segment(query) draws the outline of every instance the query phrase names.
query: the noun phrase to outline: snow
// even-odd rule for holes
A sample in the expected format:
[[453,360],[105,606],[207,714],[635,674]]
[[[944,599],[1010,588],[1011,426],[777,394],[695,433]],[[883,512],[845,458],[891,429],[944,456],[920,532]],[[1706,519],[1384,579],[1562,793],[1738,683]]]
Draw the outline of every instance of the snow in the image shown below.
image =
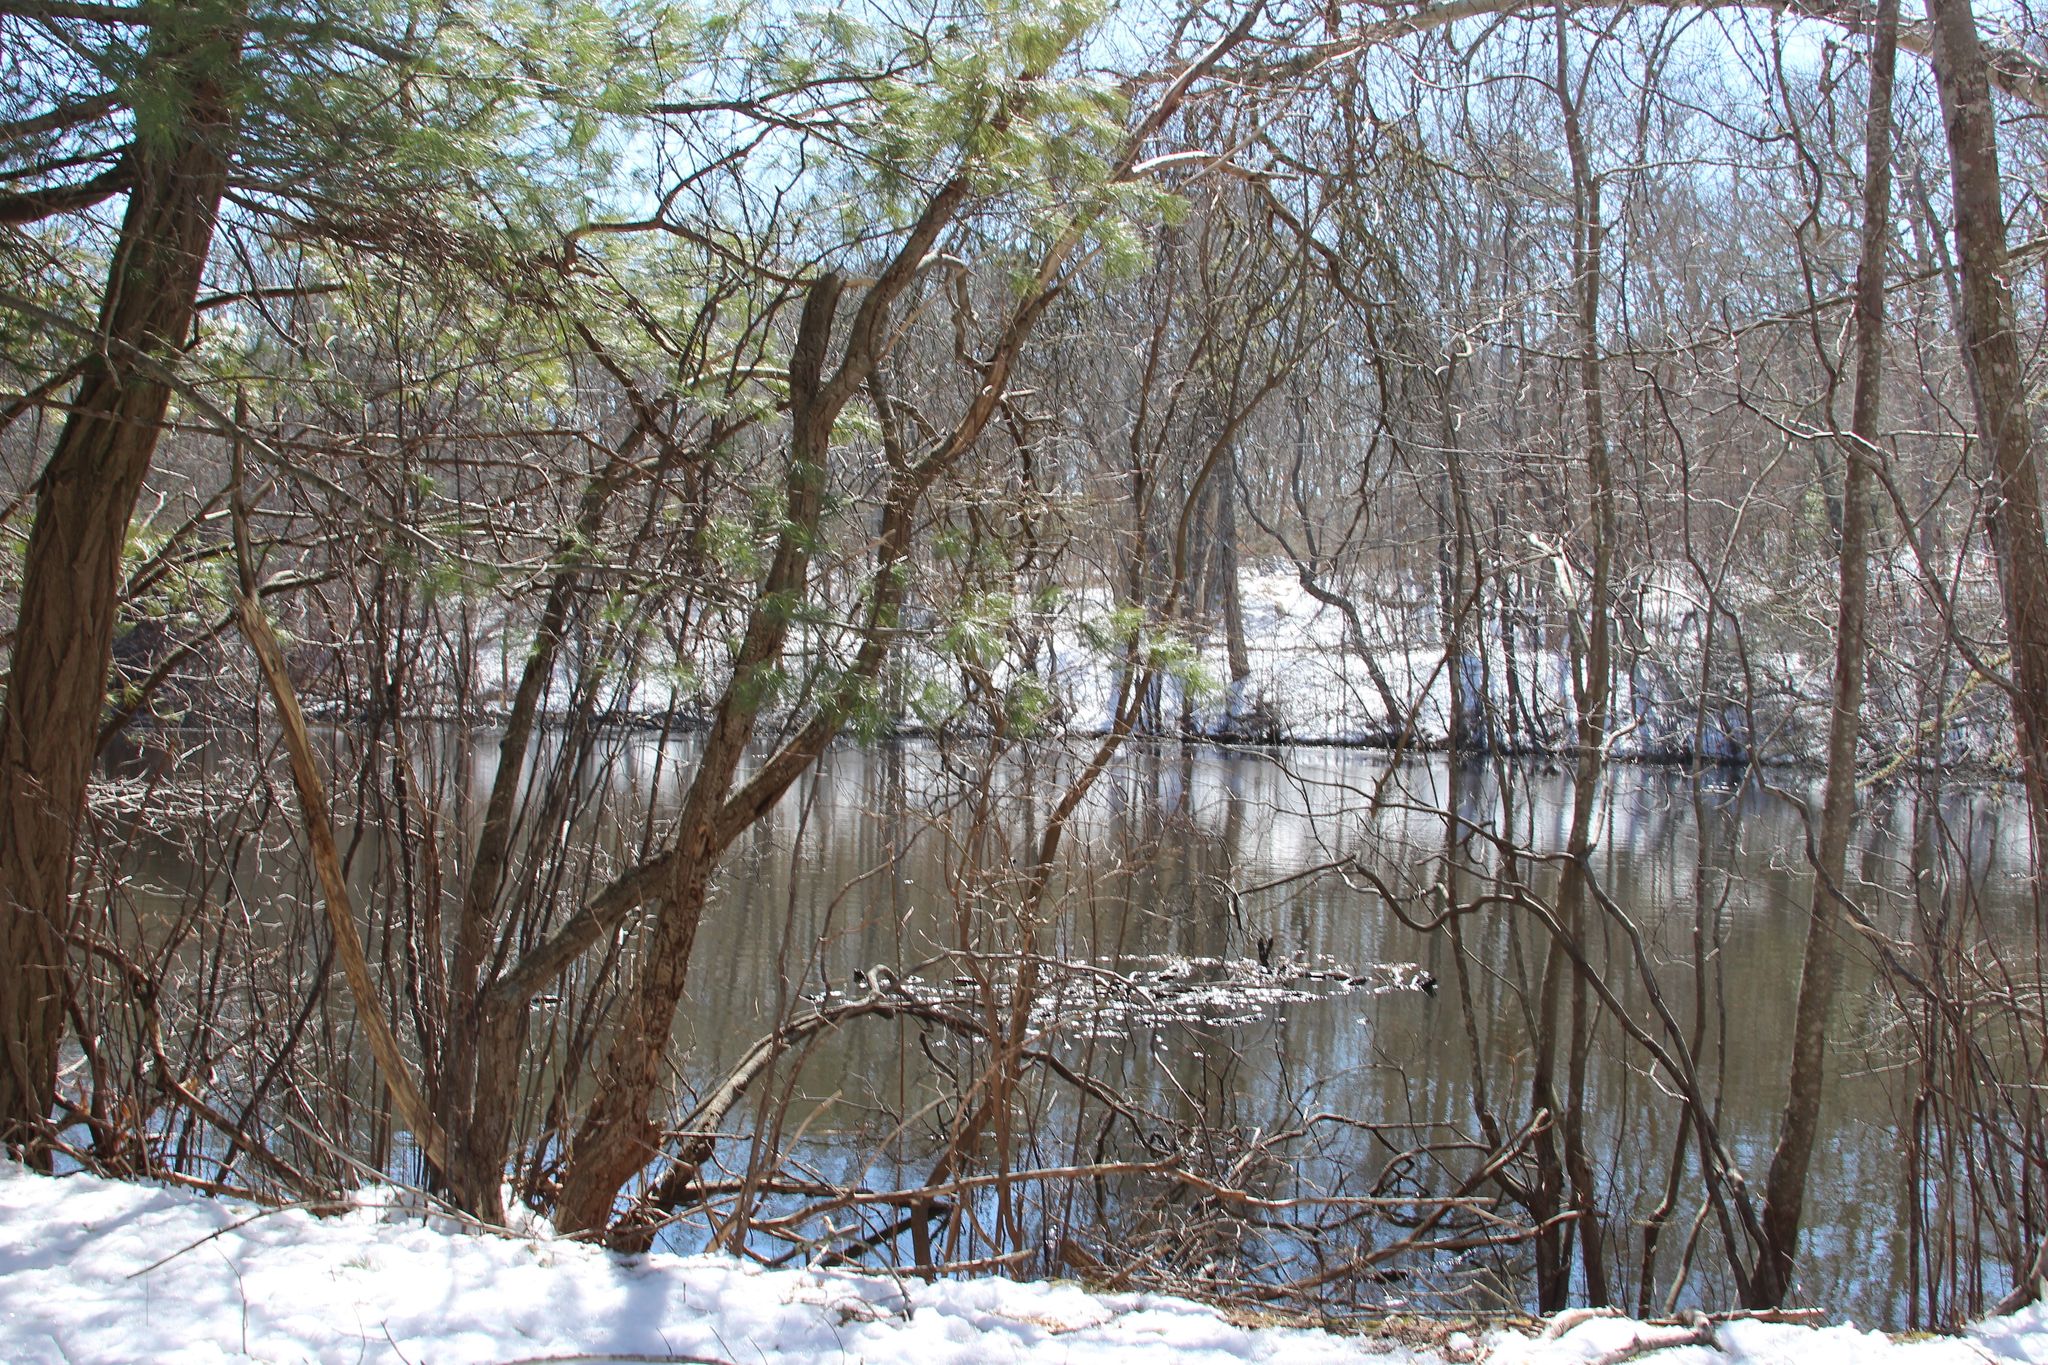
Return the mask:
[[[1220,623],[1196,640],[1154,628],[1149,638],[1178,656],[1158,683],[1156,722],[1175,732],[1185,711],[1195,733],[1212,737],[1355,746],[1390,745],[1405,730],[1410,746],[1435,747],[1448,739],[1454,686],[1475,722],[1489,701],[1491,737],[1514,748],[1551,752],[1571,743],[1575,710],[1562,626],[1540,613],[1518,611],[1511,653],[1491,612],[1475,621],[1465,657],[1446,660],[1437,606],[1424,594],[1395,588],[1354,599],[1369,660],[1360,655],[1341,611],[1316,599],[1289,564],[1246,565],[1238,577],[1249,676],[1233,683]],[[1830,664],[1759,626],[1739,654],[1721,640],[1710,701],[1699,711],[1706,597],[1688,568],[1669,564],[1644,568],[1627,593],[1627,633],[1641,634],[1614,681],[1612,752],[1619,758],[1666,760],[1689,756],[1817,764],[1824,759]],[[1044,720],[1053,731],[1088,737],[1109,731],[1124,672],[1124,632],[1136,618],[1098,584],[1004,603],[983,601],[985,683],[1004,694],[1026,681],[1052,704]],[[633,642],[639,667],[614,667],[623,643],[586,640],[565,653],[543,694],[543,710],[558,717],[575,708],[580,671],[597,660],[602,680],[591,700],[602,716],[645,719],[695,711],[715,693],[729,664],[728,643],[715,634],[685,632],[685,657],[657,633]],[[1941,727],[1922,734],[1918,694],[1893,679],[1866,699],[1865,758],[1874,764],[1899,758],[2011,768],[2009,725],[1997,712],[1992,689],[1966,707],[1958,692]],[[946,655],[947,622],[931,612],[915,612],[894,664],[910,693],[901,721],[913,729],[941,723],[963,704],[960,670]],[[510,705],[527,636],[499,620],[462,652],[471,672],[466,694],[487,713]],[[790,647],[793,656],[846,667],[851,637],[808,627]],[[1780,589],[1751,581],[1726,581],[1718,586],[1720,604],[1767,615]],[[1026,637],[1037,642],[1027,667],[1019,650]],[[490,604],[479,603],[477,622],[492,620]]]
[[1209,1306],[1156,1295],[1096,1295],[1070,1283],[1020,1283],[996,1278],[926,1282],[814,1269],[771,1270],[719,1257],[623,1257],[553,1238],[535,1221],[523,1237],[466,1233],[422,1216],[403,1192],[372,1188],[339,1218],[209,1199],[188,1191],[74,1175],[52,1179],[0,1162],[0,1359],[18,1365],[100,1362],[332,1361],[353,1362],[727,1361],[966,1362],[1319,1362],[1381,1362],[1385,1365],[1578,1365],[1627,1357],[1671,1365],[1782,1361],[1805,1365],[2048,1362],[2048,1314],[2039,1309],[1981,1325],[1968,1337],[1898,1341],[1853,1329],[1741,1320],[1713,1324],[1714,1346],[1665,1344],[1696,1339],[1696,1329],[1583,1312],[1561,1315],[1536,1332],[1497,1331],[1480,1340],[1449,1331],[1434,1348],[1304,1329],[1239,1325]]

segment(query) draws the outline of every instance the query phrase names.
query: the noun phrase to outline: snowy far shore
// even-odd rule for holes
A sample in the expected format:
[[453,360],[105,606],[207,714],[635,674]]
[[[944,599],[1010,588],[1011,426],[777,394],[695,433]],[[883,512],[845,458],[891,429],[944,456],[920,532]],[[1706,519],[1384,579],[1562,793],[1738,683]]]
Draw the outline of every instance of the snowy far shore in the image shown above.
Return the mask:
[[530,1228],[524,1236],[473,1235],[429,1226],[392,1191],[369,1191],[346,1216],[322,1218],[79,1174],[50,1179],[0,1161],[0,1360],[14,1365],[242,1361],[401,1362],[854,1362],[1202,1362],[1284,1360],[1292,1365],[1358,1361],[1397,1365],[1618,1365],[1622,1362],[1952,1365],[1998,1361],[2048,1362],[2048,1311],[2040,1308],[1977,1326],[1967,1337],[1900,1340],[1846,1326],[1818,1327],[1743,1319],[1670,1325],[1573,1312],[1528,1329],[1355,1335],[1241,1323],[1208,1306],[1157,1295],[1093,1294],[1071,1283],[1020,1283],[997,1279],[925,1281],[812,1269],[767,1270],[735,1259],[657,1255],[625,1259]]
[[[1470,652],[1454,663],[1446,659],[1434,605],[1403,600],[1360,603],[1354,630],[1343,612],[1313,596],[1290,568],[1268,564],[1239,575],[1247,675],[1233,683],[1222,632],[1179,642],[1180,660],[1158,679],[1149,724],[1159,732],[1227,740],[1414,750],[1439,749],[1449,741],[1454,689],[1461,693],[1473,740],[1514,754],[1556,754],[1571,747],[1576,714],[1563,639],[1518,626],[1510,649],[1494,623],[1482,622]],[[1824,761],[1830,680],[1828,656],[1751,643],[1737,671],[1723,658],[1708,699],[1702,699],[1702,609],[1667,572],[1633,596],[1642,638],[1615,678],[1610,753],[1618,759],[1660,762],[1702,760],[1817,767]],[[1033,696],[1030,726],[1075,738],[1108,732],[1124,666],[1115,600],[1102,589],[1081,589],[1031,609],[1012,602],[1006,628],[1037,639],[1028,669],[1011,653],[992,662],[987,684],[1010,698]],[[1888,674],[1866,699],[1862,762],[1887,773],[1926,763],[2002,776],[2015,771],[2007,718],[1990,687],[1958,686],[1939,724],[1921,723],[1918,694]],[[701,720],[724,675],[724,645],[708,637],[679,659],[657,639],[639,642],[646,666],[614,672],[587,700],[603,719],[649,723]],[[889,687],[893,723],[905,736],[979,722],[962,708],[957,669],[936,650],[940,624],[924,620],[899,647],[899,674],[913,685]],[[448,680],[464,674],[465,716],[503,716],[516,690],[526,637],[514,628],[434,660],[433,669]],[[543,694],[543,714],[559,718],[575,710],[587,669],[605,673],[618,641],[591,638],[566,653]],[[807,638],[797,653],[830,656],[847,643]]]

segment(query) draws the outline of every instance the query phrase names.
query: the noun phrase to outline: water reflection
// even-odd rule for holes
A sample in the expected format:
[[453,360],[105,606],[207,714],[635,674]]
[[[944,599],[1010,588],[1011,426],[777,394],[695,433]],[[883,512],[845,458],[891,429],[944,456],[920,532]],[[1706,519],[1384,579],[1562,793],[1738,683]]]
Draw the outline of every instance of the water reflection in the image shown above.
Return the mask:
[[[1416,961],[1447,983],[1456,975],[1450,936],[1408,929],[1356,880],[1334,871],[1247,896],[1231,894],[1356,856],[1408,889],[1443,879],[1448,838],[1456,895],[1470,895],[1502,862],[1487,834],[1505,836],[1539,858],[1564,846],[1571,782],[1564,772],[1450,764],[1441,758],[1390,769],[1379,756],[1331,749],[1244,753],[1173,747],[1133,753],[1092,800],[1076,843],[1085,846],[1044,948],[1061,957],[1125,962],[1152,955],[1249,958],[1268,939],[1279,954],[1352,963]],[[1761,1177],[1780,1111],[1809,888],[1796,793],[1716,776],[1697,784],[1672,769],[1623,769],[1603,792],[1596,869],[1603,888],[1642,930],[1665,1001],[1689,1025],[1699,1019],[1700,1062],[1726,1143],[1741,1167]],[[693,1076],[715,1076],[788,1002],[780,981],[839,982],[864,963],[931,964],[957,945],[944,813],[928,810],[935,757],[914,747],[835,753],[811,786],[765,826],[727,880],[705,936],[684,1032]],[[1276,1130],[1315,1110],[1473,1132],[1475,1074],[1504,1112],[1527,1102],[1528,1006],[1545,941],[1525,911],[1473,914],[1463,928],[1480,1068],[1454,998],[1406,992],[1292,1003],[1234,1029],[1140,1028],[1116,1054],[1117,1082],[1145,1108],[1199,1127]],[[1899,1060],[1877,1030],[1887,1016],[1867,954],[1853,951],[1835,1019],[1825,1138],[1815,1158],[1799,1297],[1872,1323],[1897,1320],[1905,1297],[1900,1150],[1889,1071]],[[1631,1265],[1640,1254],[1636,1222],[1660,1201],[1677,1131],[1669,1084],[1636,1049],[1611,1046],[1594,1057],[1587,1094],[1616,1258]],[[865,1030],[832,1037],[804,1074],[814,1133],[860,1128],[875,1102],[893,1115],[914,1109],[921,1061],[900,1031]],[[1901,801],[1876,807],[1859,858],[1865,906],[1904,935],[1912,811]],[[1989,903],[2017,915],[2016,825],[1995,794],[1956,797],[1950,821],[1970,843]],[[1647,1027],[1655,1024],[1623,943],[1610,929],[1596,949],[1623,999]],[[1696,1255],[1704,1278],[1686,1300],[1731,1298],[1709,1238]],[[1699,1199],[1691,1176],[1666,1247],[1683,1240]]]
[[[1291,1148],[1293,1170],[1260,1174],[1270,1194],[1445,1188],[1461,1169],[1422,1150],[1480,1130],[1484,1110],[1511,1130],[1529,1116],[1532,1004],[1548,938],[1527,907],[1487,897],[1509,877],[1543,892],[1554,880],[1572,804],[1568,772],[1433,759],[1391,765],[1383,756],[1331,748],[1231,752],[1175,745],[1131,748],[1077,812],[1041,922],[1020,923],[1014,890],[1079,755],[1052,748],[1005,760],[975,781],[977,754],[906,744],[836,750],[730,853],[699,937],[677,1038],[681,1088],[701,1093],[780,1020],[878,966],[938,983],[975,973],[1000,985],[1026,956],[1127,972],[1168,963],[1418,964],[1442,990],[1323,990],[1216,1019],[1124,1019],[1116,1029],[1048,1028],[1031,1043],[1097,1080],[1146,1122],[1114,1122],[1058,1085],[1022,1091],[1011,1167],[1058,1166],[1082,1158],[1144,1160],[1150,1143],[1212,1143],[1222,1165],[1257,1136],[1300,1130],[1319,1114],[1347,1120]],[[1689,1034],[1725,1146],[1758,1183],[1776,1132],[1810,887],[1798,804],[1818,792],[1657,768],[1619,768],[1602,790],[1594,870],[1604,892],[1640,931],[1652,970],[1646,983],[1616,922],[1600,919],[1587,952],[1637,1022],[1658,1029],[1650,985]],[[721,1153],[736,1181],[768,1150],[816,1177],[913,1186],[924,1179],[987,1059],[970,1041],[908,1023],[863,1022],[826,1035],[731,1125],[765,1140]],[[1903,1237],[1909,1193],[1900,1155],[1892,1016],[1866,951],[1852,947],[1836,1011],[1823,1141],[1815,1156],[1797,1298],[1873,1324],[1900,1322],[1909,1295]],[[1643,1220],[1664,1200],[1679,1133],[1671,1081],[1609,1021],[1586,1074],[1587,1110],[1613,1264],[1626,1286],[1640,1278]],[[659,827],[689,769],[690,742],[626,733],[606,738],[585,773],[597,788],[576,836],[625,858]],[[1994,791],[1948,797],[1945,823],[1988,916],[2018,922],[2025,825]],[[1917,813],[1905,799],[1875,803],[1854,865],[1875,928],[1905,937],[1911,913]],[[1681,1303],[1731,1301],[1689,1153],[1660,1249],[1650,1307],[1683,1259],[1697,1265]],[[450,745],[455,805],[474,813],[493,775],[490,742],[471,734]],[[390,916],[392,851],[370,835],[354,863],[369,905]],[[292,876],[276,857],[237,872],[237,895],[292,903]],[[1486,1264],[1439,1256],[1512,1300],[1528,1293],[1517,1250]],[[1412,928],[1371,887],[1376,876],[1415,920],[1464,904],[1455,932]],[[1139,1180],[1116,1177],[1058,1198],[1150,1198]],[[142,855],[142,875],[171,885],[181,873],[167,858]],[[672,1236],[683,1246],[710,1240],[717,1226],[685,1223]],[[1418,1151],[1407,1169],[1389,1158],[1403,1141]],[[1073,1269],[1047,1249],[1041,1270]]]

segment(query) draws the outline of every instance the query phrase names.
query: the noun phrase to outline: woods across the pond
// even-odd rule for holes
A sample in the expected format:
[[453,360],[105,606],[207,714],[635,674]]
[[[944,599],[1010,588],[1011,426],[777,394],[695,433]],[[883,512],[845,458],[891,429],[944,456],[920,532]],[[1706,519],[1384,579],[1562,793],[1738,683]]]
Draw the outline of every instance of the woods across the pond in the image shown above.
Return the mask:
[[[1811,1300],[1815,1181],[1844,1120],[1828,1108],[1843,1069],[1883,1077],[1898,1168],[1882,1257],[1898,1323],[1943,1328],[2030,1303],[2048,1276],[2048,1017],[2041,860],[2048,857],[2048,542],[2039,469],[2048,39],[2027,6],[1553,2],[736,6],[668,0],[0,0],[0,909],[0,1142],[24,1161],[324,1207],[365,1181],[399,1180],[486,1226],[524,1206],[586,1240],[944,1274],[1058,1275],[1327,1313],[1419,1299],[1459,1307],[1778,1308]],[[1174,1023],[1169,1049],[1264,1058],[1229,1009],[1327,971],[1350,993],[1410,960],[1456,1056],[1395,1059],[1402,1089],[1343,1109],[1277,1045],[1255,1114],[1220,1089],[1133,1095],[1098,1043]],[[1390,762],[1333,779],[1303,750],[1271,750],[1289,855],[1244,845],[1164,900],[1159,848],[1197,813],[1143,794],[1174,744],[1373,744]],[[1761,866],[1793,940],[1767,1038],[1722,963],[1745,862],[1707,839],[1724,798],[1790,813]],[[1617,762],[1674,764],[1691,869],[1653,906],[1622,892]],[[815,816],[830,755],[890,754],[858,858]],[[1298,916],[1334,893],[1416,950],[1386,961],[1315,957]],[[775,858],[835,869],[822,914],[746,894]],[[894,1064],[837,1090],[817,1061],[853,1030],[892,1039]],[[750,999],[746,1042],[711,1066],[705,974]],[[1737,1084],[1779,1116],[1762,1131],[1729,1118]],[[1461,1110],[1414,1119],[1455,1066]],[[820,1167],[812,1124],[865,1144]]]

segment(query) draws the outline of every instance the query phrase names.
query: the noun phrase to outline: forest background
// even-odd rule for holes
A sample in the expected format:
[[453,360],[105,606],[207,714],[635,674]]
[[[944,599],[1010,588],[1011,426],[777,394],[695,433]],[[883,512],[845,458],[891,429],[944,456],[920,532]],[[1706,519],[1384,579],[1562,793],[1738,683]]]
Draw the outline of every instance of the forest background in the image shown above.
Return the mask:
[[[2032,1298],[2048,1266],[2042,914],[1983,915],[1973,845],[1942,822],[1960,768],[2016,779],[2034,860],[2048,853],[2048,557],[2034,427],[2043,333],[2043,34],[2029,6],[1849,4],[975,5],[816,11],[774,4],[0,0],[0,447],[8,683],[0,718],[0,1138],[24,1157],[320,1205],[366,1176],[400,1176],[487,1225],[534,1207],[568,1232],[633,1249],[700,1217],[713,1244],[952,1270],[1033,1266],[1285,1302],[1370,1299],[1389,1267],[1451,1283],[1483,1259],[1515,1300],[1673,1302],[1700,1261],[1755,1309],[1790,1299],[1845,952],[1881,972],[1914,1161],[1913,1319],[1941,1325]],[[1043,1045],[1071,1020],[1042,1006],[1085,971],[1048,947],[1100,859],[1079,822],[1131,744],[1179,735],[1246,741],[1325,737],[1484,756],[1507,787],[1517,755],[1568,761],[1573,795],[1556,850],[1443,803],[1441,849],[1391,866],[1358,849],[1316,868],[1450,946],[1449,991],[1476,1036],[1466,936],[1512,921],[1521,1047],[1476,1083],[1468,1128],[1420,1136],[1379,1115],[1306,1114],[1290,1133],[1179,1128]],[[723,1077],[682,1078],[673,1041],[703,918],[719,913],[733,855],[838,744],[910,737],[932,761],[922,807],[948,855],[948,990],[782,973],[783,1017]],[[1824,774],[1803,823],[1812,888],[1776,1141],[1738,1151],[1719,1132],[1714,1009],[1673,997],[1600,872],[1603,776],[1617,757]],[[819,1176],[792,1158],[792,1078],[825,1034],[870,1025],[958,1039],[918,1179],[882,1188]],[[1318,734],[1254,671],[1244,584],[1279,571],[1335,623],[1351,721]],[[1643,1218],[1617,1211],[1587,1108],[1589,1058],[1604,1038],[1631,1052],[1671,1113],[1668,1196]],[[1861,805],[1887,784],[1917,795],[1908,892],[1885,909],[1856,866]],[[1372,1134],[1374,1180],[1306,1192],[1286,1174],[1334,1131]],[[626,719],[686,738],[662,803],[622,789]],[[1081,1116],[1058,1168],[1024,1165],[1052,1092]],[[131,859],[148,840],[178,846],[188,879],[142,895]],[[250,895],[262,866],[297,868],[297,893]],[[1157,1194],[1078,1208],[1113,1181]]]

